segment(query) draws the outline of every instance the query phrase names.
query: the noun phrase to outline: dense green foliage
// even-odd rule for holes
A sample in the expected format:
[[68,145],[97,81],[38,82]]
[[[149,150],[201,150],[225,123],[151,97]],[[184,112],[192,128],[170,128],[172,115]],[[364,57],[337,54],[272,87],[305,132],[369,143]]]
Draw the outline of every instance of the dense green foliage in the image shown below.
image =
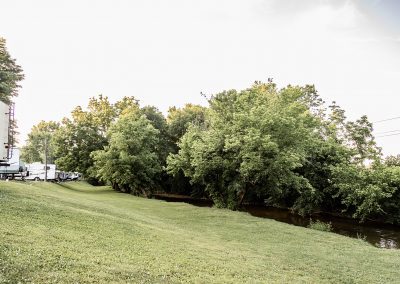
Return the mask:
[[74,109],[71,114],[72,119],[64,118],[59,129],[54,136],[55,153],[57,165],[62,169],[68,171],[77,171],[83,174],[90,182],[97,183],[96,178],[92,175],[90,170],[94,162],[91,155],[92,152],[103,149],[108,143],[106,134],[110,126],[125,109],[132,108],[138,108],[138,102],[132,97],[126,97],[112,105],[109,101],[108,98],[100,95],[98,98],[91,98],[86,111],[79,106]]
[[[327,107],[313,86],[289,86],[279,90],[274,83],[255,82],[254,86],[242,91],[230,90],[211,96],[206,107],[188,104],[181,108],[170,107],[167,118],[153,106],[140,107],[134,97],[126,97],[113,104],[104,96],[90,99],[87,109],[75,108],[70,119],[64,119],[51,139],[51,153],[60,169],[82,172],[90,183],[108,183],[116,190],[149,196],[154,190],[210,198],[219,207],[238,209],[244,203],[259,203],[290,208],[302,215],[320,211],[351,216],[360,220],[376,219],[400,225],[400,185],[399,158],[394,156],[382,161],[381,151],[375,142],[372,123],[364,116],[354,121],[348,121],[344,111],[334,102]],[[37,133],[46,123],[32,129],[24,155],[39,159],[40,146],[37,142]]]
[[59,123],[52,121],[48,122],[42,121],[40,123],[32,127],[31,131],[28,135],[27,144],[22,148],[21,157],[26,163],[39,162],[44,163],[47,155],[47,163],[55,163],[55,156],[54,135],[59,127]]
[[353,216],[363,220],[367,218],[382,218],[391,223],[400,224],[400,167],[394,166],[388,166],[378,165],[372,168],[361,168],[354,165],[349,165],[348,167],[338,168],[336,178],[333,182],[338,189],[338,194],[343,203],[346,207],[354,212]]
[[236,209],[244,202],[265,202],[270,205],[285,206],[303,214],[319,211],[346,213],[361,220],[372,218],[400,224],[399,204],[400,174],[397,169],[382,163],[380,151],[374,140],[372,125],[365,116],[353,122],[347,121],[343,110],[334,103],[326,109],[313,86],[297,87],[289,86],[278,91],[273,83],[264,84],[257,81],[251,88],[240,92],[234,90],[218,94],[210,98],[205,123],[191,126],[178,143],[179,149],[178,154],[171,154],[168,159],[168,171],[175,176],[181,172],[195,184],[201,184],[217,206]]
[[93,187],[87,184],[78,182],[59,184],[35,182],[30,183],[0,182],[0,282],[5,283],[398,283],[400,276],[400,253],[396,250],[385,250],[377,248],[363,241],[331,233],[312,230],[266,219],[253,217],[243,212],[234,212],[213,208],[202,208],[180,203],[171,203],[155,200],[151,200],[115,193],[110,187]]
[[[192,125],[199,127],[205,123],[206,108],[198,105],[188,104],[181,108],[171,107],[168,111],[167,122],[168,132],[172,147],[171,148],[171,154],[176,154],[179,149],[177,143]],[[182,170],[177,170],[173,176],[169,176],[168,182],[168,186],[163,189],[169,192],[193,196],[194,197],[207,197],[204,190],[204,186],[198,183],[190,182],[189,178],[185,176]]]
[[399,154],[395,156],[389,156],[385,158],[384,163],[385,165],[390,166],[395,166],[400,167],[400,154]]
[[12,100],[12,98],[17,96],[19,87],[20,87],[19,82],[23,80],[24,77],[22,69],[17,63],[16,65],[16,60],[12,58],[8,51],[6,47],[6,40],[0,37],[0,100],[6,103],[10,103]]
[[205,120],[205,116],[206,108],[198,105],[187,104],[182,108],[171,107],[168,111],[167,122],[168,120],[168,127],[169,133],[174,143],[177,143],[181,137],[185,134],[190,125],[193,124],[197,126],[204,124]]
[[330,223],[326,223],[319,220],[313,221],[314,220],[310,220],[310,223],[307,227],[314,230],[324,231],[328,232],[332,231],[332,224]]
[[167,122],[164,116],[157,108],[150,106],[146,106],[140,109],[140,114],[144,115],[149,121],[154,128],[158,130],[159,133],[158,138],[158,142],[154,150],[158,157],[159,163],[163,166],[165,166],[166,160],[167,157],[172,150],[173,146],[168,130]]
[[162,169],[157,149],[159,145],[159,132],[145,116],[135,109],[133,111],[125,113],[109,130],[109,145],[103,150],[94,151],[91,156],[94,160],[93,173],[102,181],[111,183],[114,189],[131,193],[149,195],[157,183],[157,179]]
[[[218,207],[237,209],[246,201],[287,207],[303,215],[318,211],[341,213],[363,220],[374,219],[400,224],[400,155],[382,158],[381,150],[375,143],[372,124],[365,115],[354,121],[347,121],[344,111],[334,102],[327,108],[313,86],[289,86],[278,90],[273,82],[257,82],[249,88],[241,91],[230,90],[212,96],[208,99],[209,107],[187,104],[182,108],[170,107],[167,118],[153,106],[140,107],[135,97],[125,97],[115,103],[111,103],[108,98],[101,95],[90,99],[86,110],[78,105],[72,112],[70,118],[64,118],[61,122],[43,121],[33,127],[22,150],[22,158],[27,162],[41,162],[56,163],[61,170],[81,172],[91,184],[109,183],[117,190],[149,196],[154,190],[211,198]],[[7,51],[5,39],[0,38],[0,100],[9,104],[18,93],[19,83],[24,77],[21,68]],[[11,127],[16,132],[15,122]]]
[[306,106],[297,101],[302,94],[301,88],[296,89],[292,88],[284,90],[280,95],[273,89],[273,85],[257,84],[251,89],[238,93],[234,91],[225,92],[217,95],[210,100],[207,125],[198,127],[194,126],[186,133],[179,144],[180,148],[179,154],[170,156],[168,166],[172,174],[181,169],[194,182],[205,184],[208,193],[217,205],[222,207],[237,208],[247,194],[263,198],[270,197],[276,200],[280,200],[291,186],[302,191],[307,185],[307,181],[293,171],[300,166],[306,155],[306,146],[312,137],[312,128],[315,123]]

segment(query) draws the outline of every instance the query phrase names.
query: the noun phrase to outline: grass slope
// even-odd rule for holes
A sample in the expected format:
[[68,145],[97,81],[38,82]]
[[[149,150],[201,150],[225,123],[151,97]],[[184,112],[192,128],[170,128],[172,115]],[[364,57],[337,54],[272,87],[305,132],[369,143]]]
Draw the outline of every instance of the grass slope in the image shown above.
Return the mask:
[[31,282],[39,283],[104,282],[164,283],[177,282],[218,283],[222,282],[235,283],[297,282],[312,283],[398,283],[400,278],[400,251],[379,249],[359,240],[338,235],[280,223],[272,220],[257,218],[241,212],[196,207],[182,203],[168,203],[156,200],[149,200],[115,192],[106,187],[93,187],[84,183],[57,184],[0,182],[0,283]]

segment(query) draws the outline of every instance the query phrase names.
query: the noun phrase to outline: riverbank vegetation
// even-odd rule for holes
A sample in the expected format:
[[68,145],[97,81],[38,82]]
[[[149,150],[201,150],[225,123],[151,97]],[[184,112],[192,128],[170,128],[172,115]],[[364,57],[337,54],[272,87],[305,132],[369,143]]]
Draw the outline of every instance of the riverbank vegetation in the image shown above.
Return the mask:
[[108,184],[118,191],[150,197],[153,191],[185,194],[212,199],[215,205],[222,208],[237,209],[244,203],[258,203],[289,208],[302,215],[320,211],[346,215],[361,220],[374,219],[400,225],[400,176],[399,157],[382,158],[381,151],[375,142],[372,124],[365,115],[354,121],[347,120],[345,113],[335,102],[328,104],[324,102],[313,86],[288,86],[279,90],[273,82],[256,82],[247,89],[241,91],[231,90],[207,97],[208,107],[189,104],[181,108],[171,107],[166,117],[154,107],[148,106],[141,107],[135,97],[126,97],[112,104],[105,95],[90,99],[87,108],[76,107],[69,117],[60,122],[42,122],[33,129],[22,155],[29,161],[30,157],[44,157],[40,147],[32,146],[43,140],[44,134],[52,134],[48,145],[50,158],[63,170],[81,172],[91,184]]
[[119,193],[106,186],[93,186],[80,182],[58,184],[39,182],[0,182],[0,283],[99,283],[120,282],[163,283],[193,282],[232,283],[280,283],[284,282],[309,283],[397,283],[400,276],[399,271],[400,256],[397,250],[387,250],[379,249],[363,241],[334,234],[281,223],[273,220],[253,217],[246,213],[214,208],[201,208],[182,203],[169,203],[157,200],[146,199]]

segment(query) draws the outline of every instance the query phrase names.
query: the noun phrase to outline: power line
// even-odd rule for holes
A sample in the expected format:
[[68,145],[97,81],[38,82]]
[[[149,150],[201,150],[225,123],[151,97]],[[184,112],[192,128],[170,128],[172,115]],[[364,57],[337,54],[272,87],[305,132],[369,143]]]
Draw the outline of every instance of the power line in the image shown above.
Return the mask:
[[399,117],[395,117],[387,119],[376,121],[372,123],[377,123],[393,120],[400,119],[400,115]]
[[378,136],[375,137],[377,138],[386,137],[391,136],[395,136],[400,135],[400,133],[395,133],[397,134],[393,134]]
[[382,132],[381,132],[374,133],[378,135],[383,134],[396,132],[400,132],[400,128],[399,130],[394,130]]

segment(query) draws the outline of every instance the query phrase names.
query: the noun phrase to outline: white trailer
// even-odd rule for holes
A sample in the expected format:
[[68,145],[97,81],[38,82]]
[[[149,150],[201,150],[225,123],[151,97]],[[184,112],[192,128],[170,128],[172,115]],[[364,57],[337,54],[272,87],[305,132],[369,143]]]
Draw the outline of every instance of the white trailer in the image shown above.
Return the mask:
[[25,175],[26,171],[26,167],[23,161],[20,160],[20,152],[18,148],[13,148],[12,150],[13,154],[10,160],[6,163],[0,164],[0,175],[4,178],[12,178],[19,177],[23,178]]
[[10,106],[5,103],[0,101],[0,163],[7,163],[7,162],[9,158],[9,138],[10,116]]
[[[27,170],[25,178],[25,180],[35,180],[37,181],[41,180],[45,180],[46,170],[46,165],[38,162],[34,162],[36,163],[28,164],[26,166]],[[56,170],[56,165],[54,164],[47,164],[47,180],[52,181],[57,180],[58,178],[58,173]]]

